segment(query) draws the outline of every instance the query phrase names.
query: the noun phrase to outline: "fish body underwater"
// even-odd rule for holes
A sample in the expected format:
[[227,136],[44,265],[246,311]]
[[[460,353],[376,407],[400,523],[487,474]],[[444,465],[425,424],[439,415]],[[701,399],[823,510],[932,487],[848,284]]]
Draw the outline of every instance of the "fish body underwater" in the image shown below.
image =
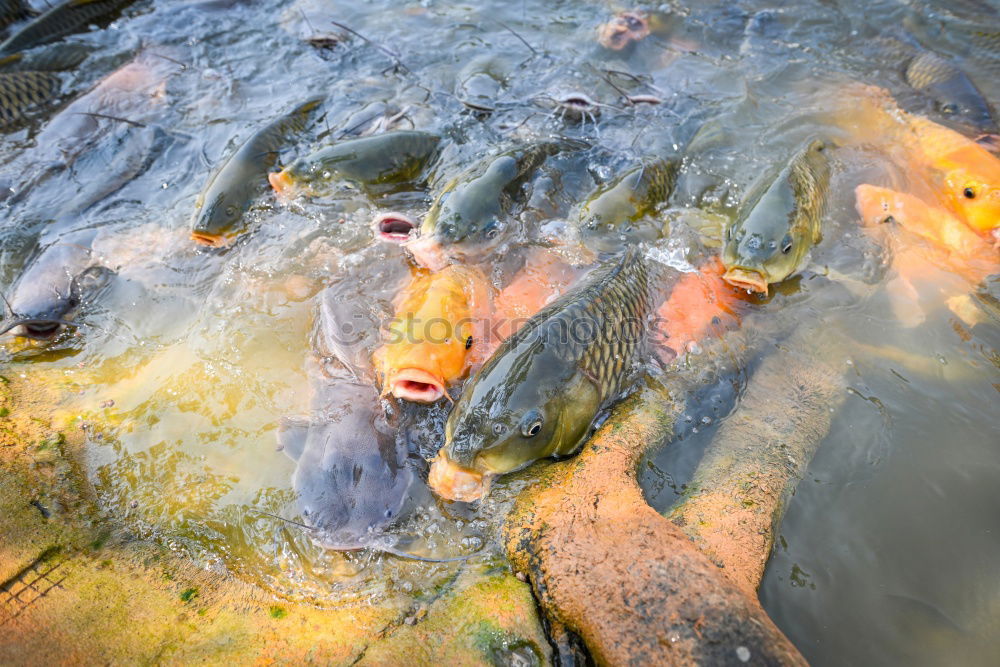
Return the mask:
[[821,225],[830,175],[826,144],[814,139],[800,150],[777,175],[759,180],[751,189],[741,204],[737,219],[725,230],[722,260],[726,270],[723,278],[734,286],[766,294],[770,285],[781,282],[799,269],[808,251],[821,237]]
[[319,195],[336,180],[347,180],[369,189],[417,179],[436,152],[440,139],[437,135],[420,131],[401,130],[371,136],[349,139],[321,148],[306,156],[296,160],[284,170],[269,175],[269,181],[278,194],[285,195],[301,192],[311,195]]
[[277,162],[279,150],[284,146],[289,134],[302,131],[311,112],[321,104],[321,99],[312,99],[257,131],[232,154],[210,178],[205,188],[196,200],[194,213],[191,222],[191,238],[201,244],[219,247],[226,246],[243,231],[243,218],[255,200],[266,188],[268,170]]
[[279,425],[278,439],[282,450],[297,463],[292,480],[299,510],[311,532],[312,539],[323,547],[340,551],[373,548],[392,551],[393,538],[385,534],[390,525],[400,517],[416,478],[412,465],[406,464],[407,448],[397,443],[396,432],[377,390],[363,340],[353,335],[350,309],[328,302],[336,296],[329,289],[319,294],[320,304],[314,336],[315,354],[307,364],[311,395],[310,416],[302,418],[284,418]]
[[0,54],[10,54],[52,42],[85,28],[93,22],[108,16],[129,4],[135,0],[68,0],[41,14],[25,25],[0,44]]
[[962,126],[978,132],[997,132],[997,126],[992,109],[983,94],[963,71],[947,60],[931,52],[924,52],[910,61],[903,74],[908,84],[932,99],[938,112]]
[[543,457],[572,455],[586,439],[599,412],[617,398],[641,356],[644,345],[650,302],[647,268],[639,251],[633,248],[597,270],[582,283],[540,311],[509,338],[502,343],[465,390],[449,417],[445,433],[446,441],[432,467],[429,482],[433,490],[449,500],[475,500],[486,494],[491,478],[522,468]]
[[284,420],[279,429],[279,440],[283,449],[296,463],[291,485],[297,496],[298,508],[307,525],[314,529],[312,538],[323,547],[341,551],[375,547],[389,526],[400,517],[415,478],[413,468],[406,464],[406,450],[397,446],[394,430],[387,422],[374,386],[347,379],[313,378],[314,416],[308,420]]
[[[603,234],[629,234],[640,219],[655,212],[656,208],[666,202],[672,191],[676,177],[678,164],[673,161],[659,159],[645,162],[627,171],[595,191],[580,208],[577,221],[582,234],[591,238]],[[662,224],[657,226],[656,232],[662,231]],[[660,235],[655,232],[654,239]]]

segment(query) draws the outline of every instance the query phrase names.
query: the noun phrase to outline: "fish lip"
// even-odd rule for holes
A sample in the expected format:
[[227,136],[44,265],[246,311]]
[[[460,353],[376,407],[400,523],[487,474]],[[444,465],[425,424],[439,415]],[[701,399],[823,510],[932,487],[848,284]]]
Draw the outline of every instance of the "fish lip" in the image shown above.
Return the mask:
[[428,478],[428,484],[433,492],[445,500],[465,502],[473,502],[484,498],[488,493],[493,480],[498,475],[494,473],[471,470],[449,460],[442,450],[432,463]]
[[401,369],[395,372],[387,382],[387,389],[396,398],[413,402],[430,404],[447,395],[444,384],[440,378],[424,370],[410,367]]
[[419,237],[403,244],[420,265],[433,271],[439,271],[445,268],[449,263],[448,257],[440,243],[432,237]]
[[201,245],[218,248],[222,248],[228,246],[228,241],[222,234],[211,234],[206,232],[196,231],[192,231],[189,238]]
[[[377,238],[383,241],[396,244],[405,244],[410,240],[411,236],[416,228],[416,224],[414,220],[408,216],[397,212],[386,212],[375,217],[372,222],[372,226],[375,231]],[[393,227],[402,227],[409,224],[409,229],[405,232],[397,231]]]
[[728,268],[722,278],[729,284],[735,287],[767,295],[768,293],[768,283],[765,279],[762,272],[754,269],[749,269],[741,267]]
[[51,340],[55,338],[62,329],[62,322],[57,320],[49,320],[42,318],[20,318],[4,326],[4,332],[12,330],[15,337],[27,338],[34,340]]
[[270,185],[275,192],[276,196],[282,199],[290,198],[294,192],[294,182],[286,168],[278,172],[270,172],[267,177]]

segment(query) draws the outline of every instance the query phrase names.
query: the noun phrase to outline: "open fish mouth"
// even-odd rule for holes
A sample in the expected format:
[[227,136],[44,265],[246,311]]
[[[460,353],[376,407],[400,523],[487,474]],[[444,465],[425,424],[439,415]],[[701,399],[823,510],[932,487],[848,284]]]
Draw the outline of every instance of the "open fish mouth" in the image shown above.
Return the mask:
[[726,282],[731,285],[738,288],[766,295],[768,294],[768,283],[763,274],[755,270],[735,267],[727,270],[723,277]]
[[220,248],[226,247],[228,244],[227,240],[224,236],[197,231],[193,231],[190,235],[190,239],[202,245],[211,247]]
[[35,318],[17,318],[0,327],[0,336],[12,330],[15,336],[37,340],[51,340],[60,332],[63,326],[77,326],[73,322],[61,319]]
[[376,234],[379,239],[386,242],[401,244],[409,240],[411,235],[417,224],[409,217],[399,213],[391,212],[387,212],[379,215],[375,217],[372,224]]
[[293,180],[287,169],[277,172],[272,172],[268,174],[268,180],[271,186],[279,198],[286,198],[292,196],[295,185]]
[[432,374],[418,368],[405,368],[396,372],[389,381],[387,389],[394,397],[404,400],[420,403],[432,403],[447,395],[443,382]]
[[491,484],[496,475],[492,473],[484,473],[462,467],[447,459],[444,455],[439,453],[432,463],[428,478],[428,484],[433,491],[443,499],[464,502],[472,502],[487,496]]

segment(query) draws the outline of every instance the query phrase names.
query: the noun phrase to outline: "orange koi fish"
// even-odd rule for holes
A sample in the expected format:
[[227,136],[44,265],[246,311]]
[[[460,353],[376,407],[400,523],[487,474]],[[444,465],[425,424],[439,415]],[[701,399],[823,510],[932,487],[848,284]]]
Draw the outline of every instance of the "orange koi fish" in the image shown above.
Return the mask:
[[490,287],[485,275],[470,267],[451,265],[436,274],[419,269],[397,300],[396,316],[389,327],[384,345],[374,353],[373,360],[382,377],[383,392],[404,400],[430,404],[442,397],[448,397],[447,386],[465,375],[473,365],[484,360],[490,308]]
[[665,336],[665,343],[676,352],[680,352],[711,335],[737,327],[741,321],[738,312],[742,291],[729,285],[722,277],[726,270],[719,257],[714,257],[700,267],[699,272],[685,273],[679,278],[673,287],[668,298],[656,309],[660,324],[657,328],[659,334]]
[[1000,241],[1000,159],[975,142],[952,130],[917,116],[909,116],[909,123],[912,128],[920,150],[929,166],[939,174],[945,187],[945,200],[957,216],[979,234],[992,237],[994,241]]
[[936,250],[935,263],[945,263],[950,269],[976,283],[999,269],[1000,255],[995,248],[960,220],[942,208],[931,206],[915,196],[863,183],[855,189],[857,209],[865,224],[876,224],[891,221],[911,233],[921,237],[933,244],[932,251]]

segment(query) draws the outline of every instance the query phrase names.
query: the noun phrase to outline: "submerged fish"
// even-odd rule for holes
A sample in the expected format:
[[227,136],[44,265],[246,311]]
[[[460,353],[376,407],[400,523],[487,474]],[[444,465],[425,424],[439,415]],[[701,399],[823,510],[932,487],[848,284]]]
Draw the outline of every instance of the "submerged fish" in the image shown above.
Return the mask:
[[51,339],[66,325],[72,325],[69,319],[75,310],[95,291],[106,284],[110,271],[99,264],[91,249],[94,231],[86,230],[62,238],[39,251],[15,283],[7,302],[11,318],[0,326],[0,334],[15,330],[16,335],[39,340]]
[[12,23],[31,17],[34,13],[28,5],[22,0],[0,0],[0,28],[4,28]]
[[202,244],[219,247],[226,245],[243,231],[241,223],[244,215],[258,195],[265,189],[268,169],[276,163],[279,151],[286,141],[287,134],[304,130],[309,114],[321,103],[321,99],[313,99],[298,107],[288,114],[258,130],[231,155],[210,178],[196,202],[191,224],[191,238]]
[[977,283],[1000,268],[1000,253],[987,241],[947,211],[927,204],[916,196],[862,183],[855,190],[857,210],[865,224],[893,223],[929,241],[944,254],[936,263],[947,263],[951,269]]
[[717,258],[713,258],[700,267],[697,272],[684,273],[673,286],[667,299],[657,309],[658,320],[656,328],[658,333],[665,337],[665,343],[676,353],[682,353],[711,335],[715,335],[738,326],[740,322],[740,300],[733,287],[727,284],[722,278],[725,269]]
[[0,57],[0,70],[12,72],[17,71],[63,71],[73,69],[83,62],[91,52],[91,48],[78,44],[67,43],[52,46],[41,53],[28,56],[22,52]]
[[931,52],[925,52],[910,61],[905,70],[904,75],[908,84],[931,98],[939,112],[980,132],[996,132],[997,126],[989,104],[981,92],[964,72],[945,59]]
[[307,525],[315,530],[312,539],[325,548],[342,551],[374,548],[392,552],[392,541],[385,533],[401,515],[416,477],[413,468],[406,464],[407,450],[397,446],[394,429],[388,424],[377,393],[372,385],[318,376],[313,382],[315,416],[309,420],[283,420],[279,429],[279,442],[284,452],[297,462],[292,481],[299,509]]
[[368,188],[375,186],[416,180],[435,153],[440,140],[437,135],[419,131],[394,131],[372,136],[345,140],[318,150],[303,158],[298,159],[282,171],[269,174],[268,180],[280,196],[300,192],[311,195],[318,195],[334,181],[347,180]]
[[54,98],[59,88],[59,80],[57,76],[48,72],[28,71],[19,71],[15,72],[0,72],[0,128],[9,125],[21,119],[26,111],[32,107],[43,104]]
[[569,455],[583,445],[599,412],[615,400],[639,359],[644,345],[650,301],[646,266],[640,253],[634,248],[593,273],[589,278],[536,314],[512,336],[504,341],[468,386],[452,412],[446,427],[446,440],[431,469],[429,484],[443,498],[468,501],[484,496],[493,477],[514,471],[544,457]]
[[958,133],[921,117],[907,116],[914,133],[917,145],[925,161],[935,172],[944,189],[946,201],[957,216],[981,235],[997,237],[1000,232],[1000,159],[981,146]]
[[374,354],[382,379],[383,393],[405,400],[429,404],[448,395],[447,386],[466,375],[472,362],[482,358],[481,352],[487,345],[485,334],[490,300],[489,285],[485,276],[475,268],[452,265],[436,273],[419,271],[402,293],[384,345]]
[[657,207],[665,202],[671,193],[677,173],[677,162],[665,160],[648,161],[627,171],[607,184],[603,185],[590,195],[579,211],[578,221],[582,231],[589,235],[604,233],[626,233],[631,231],[632,224],[655,211]]
[[0,54],[11,54],[55,41],[65,36],[85,28],[97,20],[108,16],[135,0],[68,0],[43,13],[14,33],[0,44]]
[[533,144],[488,157],[446,184],[435,200],[420,226],[420,237],[407,246],[419,263],[433,270],[441,269],[454,256],[463,257],[480,254],[498,244],[510,224],[509,217],[527,179],[550,156],[566,150],[580,150],[588,146],[580,142],[559,141]]
[[821,220],[825,205],[829,176],[829,167],[825,143],[815,140],[797,152],[786,167],[777,174],[760,180],[753,186],[741,204],[738,217],[725,231],[722,258],[726,271],[723,278],[731,285],[766,294],[770,285],[784,280],[797,270],[808,251],[821,237]]

